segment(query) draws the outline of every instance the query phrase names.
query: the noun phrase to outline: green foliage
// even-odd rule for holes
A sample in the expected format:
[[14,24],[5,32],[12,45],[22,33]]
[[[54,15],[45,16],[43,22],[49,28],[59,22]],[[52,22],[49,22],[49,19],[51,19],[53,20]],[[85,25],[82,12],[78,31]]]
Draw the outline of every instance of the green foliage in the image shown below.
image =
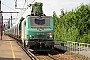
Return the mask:
[[62,10],[61,9],[61,13],[60,17],[57,16],[55,12],[53,12],[53,17],[55,21],[54,26],[55,24],[55,29],[54,27],[55,33],[55,37],[54,35],[55,40],[68,41],[66,40],[70,41],[71,39],[71,41],[80,42],[90,43],[90,37],[89,39],[90,35],[90,26],[89,28],[90,24],[90,5],[87,5],[81,4],[78,9],[77,7],[76,9],[71,11],[65,12]]

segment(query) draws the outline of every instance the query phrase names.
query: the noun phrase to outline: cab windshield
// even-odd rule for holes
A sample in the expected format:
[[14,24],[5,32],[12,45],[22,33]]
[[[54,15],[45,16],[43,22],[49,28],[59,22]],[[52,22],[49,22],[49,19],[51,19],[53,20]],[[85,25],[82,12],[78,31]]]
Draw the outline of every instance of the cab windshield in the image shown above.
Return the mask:
[[39,18],[32,17],[31,19],[30,17],[30,27],[35,28],[37,28],[40,27],[38,28],[43,27],[50,28],[50,18],[49,17]]
[[40,25],[44,25],[45,23],[45,19],[35,19],[35,24]]

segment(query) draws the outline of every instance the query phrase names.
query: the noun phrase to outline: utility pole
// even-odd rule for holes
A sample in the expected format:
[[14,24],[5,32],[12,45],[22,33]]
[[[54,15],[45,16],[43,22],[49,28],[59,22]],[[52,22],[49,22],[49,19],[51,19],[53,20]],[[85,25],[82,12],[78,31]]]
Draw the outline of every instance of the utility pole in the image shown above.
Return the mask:
[[12,12],[11,14],[11,28],[12,26]]
[[[3,20],[2,13],[1,13],[0,14],[0,29],[1,41],[2,39],[2,34],[3,24]],[[0,12],[1,12],[1,5],[1,0],[0,1]]]

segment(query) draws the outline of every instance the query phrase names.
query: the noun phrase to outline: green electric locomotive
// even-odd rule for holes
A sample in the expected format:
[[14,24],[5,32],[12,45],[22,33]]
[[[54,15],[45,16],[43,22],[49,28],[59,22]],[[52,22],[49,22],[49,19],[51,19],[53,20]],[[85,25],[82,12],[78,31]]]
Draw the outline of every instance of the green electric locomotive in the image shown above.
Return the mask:
[[[22,24],[21,27],[21,36],[23,44],[25,47],[29,47],[31,50],[38,51],[49,51],[53,49],[54,45],[54,21],[52,17],[50,16],[45,16],[45,14],[43,14],[42,9],[42,3],[37,3],[37,2],[33,5],[31,15],[29,15],[26,17],[27,18],[23,20],[21,24]],[[35,9],[36,7],[36,11]]]

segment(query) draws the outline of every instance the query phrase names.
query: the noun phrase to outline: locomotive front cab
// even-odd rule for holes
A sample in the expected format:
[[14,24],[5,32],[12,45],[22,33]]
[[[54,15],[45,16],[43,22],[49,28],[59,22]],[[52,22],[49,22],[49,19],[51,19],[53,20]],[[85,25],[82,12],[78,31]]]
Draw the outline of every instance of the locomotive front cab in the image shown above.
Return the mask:
[[54,24],[53,19],[51,16],[40,16],[42,17],[38,16],[27,16],[26,23],[26,28],[25,33],[26,31],[26,39],[24,39],[28,42],[26,43],[31,49],[40,51],[53,49],[54,45],[54,40],[53,42],[54,36],[54,27],[52,26],[54,26],[53,22]]

